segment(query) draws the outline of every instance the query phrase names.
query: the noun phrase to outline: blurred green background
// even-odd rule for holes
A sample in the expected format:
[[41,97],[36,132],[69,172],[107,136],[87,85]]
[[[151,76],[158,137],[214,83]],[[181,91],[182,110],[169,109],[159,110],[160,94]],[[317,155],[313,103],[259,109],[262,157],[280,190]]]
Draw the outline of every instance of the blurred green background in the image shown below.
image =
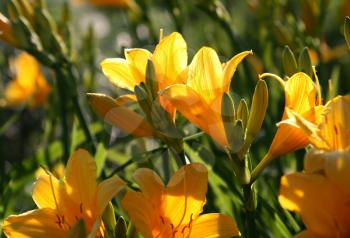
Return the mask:
[[[316,68],[323,90],[324,100],[337,94],[348,94],[350,84],[350,59],[343,34],[343,23],[346,15],[350,15],[350,0],[249,0],[245,1],[231,0],[216,1],[194,0],[137,0],[138,9],[110,7],[98,7],[91,4],[76,4],[72,1],[50,0],[47,7],[56,20],[60,21],[65,4],[69,6],[72,51],[71,55],[79,78],[79,99],[84,106],[84,113],[89,119],[91,128],[99,143],[97,154],[99,172],[109,176],[113,171],[129,182],[136,167],[151,167],[158,171],[166,181],[170,176],[162,170],[165,162],[164,158],[169,156],[164,148],[157,149],[162,145],[154,139],[135,138],[107,125],[93,113],[86,101],[86,92],[101,92],[116,97],[124,92],[113,86],[101,72],[99,64],[104,58],[123,57],[124,48],[144,48],[153,50],[159,39],[159,30],[163,28],[165,36],[174,31],[179,31],[187,42],[190,62],[195,52],[203,46],[211,46],[219,53],[222,62],[245,50],[253,50],[255,56],[247,58],[239,68],[232,81],[231,89],[236,98],[245,98],[250,106],[250,100],[260,73],[267,72],[274,73],[283,77],[285,73],[282,63],[282,51],[287,44],[297,57],[306,46],[311,59]],[[1,162],[0,187],[0,221],[11,214],[16,214],[34,208],[30,193],[36,172],[40,165],[53,169],[54,165],[62,160],[63,150],[60,141],[61,130],[58,108],[54,106],[59,98],[56,90],[52,90],[48,102],[41,108],[29,108],[25,106],[14,108],[0,108],[0,158]],[[233,216],[239,225],[243,227],[244,214],[241,208],[242,204],[240,187],[232,173],[225,154],[212,141],[206,134],[186,141],[186,153],[191,160],[205,162],[210,169],[206,211],[222,212]],[[304,227],[298,216],[282,209],[277,200],[279,178],[284,173],[302,169],[304,150],[274,160],[257,183],[259,200],[257,214],[258,237],[291,237]],[[261,159],[268,149],[283,111],[284,99],[283,90],[278,83],[272,79],[267,79],[269,90],[269,107],[261,132],[252,145],[251,158],[255,164]],[[9,62],[19,51],[0,41],[0,99],[6,85],[13,77],[9,67]],[[70,122],[71,150],[78,147],[86,147],[85,137],[70,106],[66,112]],[[178,114],[177,124],[188,136],[200,131]],[[47,81],[55,87],[54,75],[49,69],[43,66]],[[6,1],[0,1],[0,12],[7,16]],[[332,80],[332,90],[329,94],[329,80]],[[155,149],[156,153],[146,153]],[[124,213],[118,208],[119,215]]]

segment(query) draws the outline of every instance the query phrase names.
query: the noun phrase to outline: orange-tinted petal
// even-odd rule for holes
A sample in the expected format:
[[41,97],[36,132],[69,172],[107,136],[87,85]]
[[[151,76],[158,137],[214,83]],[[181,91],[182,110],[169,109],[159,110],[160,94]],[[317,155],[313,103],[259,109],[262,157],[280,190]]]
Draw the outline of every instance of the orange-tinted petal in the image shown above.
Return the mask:
[[280,202],[283,207],[290,210],[295,211],[300,214],[308,230],[318,236],[332,237],[336,237],[341,234],[349,234],[342,232],[349,231],[350,219],[348,215],[350,211],[350,207],[348,205],[350,201],[350,198],[332,183],[322,176],[317,174],[309,174],[295,173],[282,177],[279,199]]
[[122,207],[128,214],[131,220],[135,225],[138,231],[146,238],[153,238],[152,231],[152,224],[154,221],[154,208],[150,202],[142,193],[136,192],[128,192],[123,198],[121,203]]
[[123,106],[118,105],[114,99],[110,97],[103,94],[88,94],[88,97],[90,104],[96,113],[107,122],[116,127],[121,128],[124,132],[132,134],[136,136],[152,136],[154,133],[152,126],[147,122],[138,114],[134,112]]
[[187,45],[181,34],[175,32],[162,39],[156,47],[153,54],[152,59],[155,69],[157,79],[159,83],[159,88],[161,89],[173,84],[178,83],[182,83],[178,80],[181,79],[180,75],[187,66],[187,62],[188,58],[187,53]]
[[14,215],[6,218],[2,226],[4,232],[7,237],[12,238],[48,238],[46,237],[55,238],[61,238],[65,236],[66,231],[61,228],[57,222],[58,221],[57,214],[55,210],[48,208],[42,209],[34,210],[24,213],[20,215]]
[[96,208],[94,203],[97,190],[96,175],[96,164],[93,158],[88,151],[81,149],[77,149],[71,156],[68,161],[66,169],[65,178],[67,193],[73,201],[81,207],[81,210],[84,210],[87,214],[94,213]]
[[246,56],[254,54],[251,52],[253,51],[245,51],[238,54],[233,57],[228,61],[225,63],[223,71],[224,75],[223,85],[222,86],[224,91],[227,92],[229,91],[231,79],[237,68],[239,64]]
[[346,193],[349,198],[350,196],[350,162],[350,156],[349,152],[339,152],[336,151],[332,152],[326,152],[322,155],[325,157],[325,164],[324,169],[325,167],[326,174],[329,179]]
[[118,192],[124,187],[125,183],[125,182],[118,177],[114,176],[110,178],[105,180],[98,184],[97,191],[97,205],[99,213],[99,215],[102,215],[107,205]]
[[209,104],[216,98],[221,96],[224,91],[224,83],[223,70],[218,56],[214,49],[207,47],[203,47],[197,52],[189,66],[187,85],[190,87],[198,94]]
[[201,96],[188,86],[180,84],[176,84],[178,85],[173,85],[165,89],[161,94],[163,96],[173,104],[181,113],[184,116],[195,125],[204,131],[212,137],[219,145],[226,146],[227,142],[225,134],[223,125],[220,114],[215,111],[203,100]]
[[208,186],[208,172],[205,166],[201,164],[197,163],[191,163],[193,164],[186,165],[177,170],[169,182],[166,189],[166,196],[165,201],[162,205],[162,210],[164,215],[168,221],[176,227],[180,226],[182,224],[188,224],[191,219],[196,219],[198,215],[202,212],[203,207],[206,201],[206,194]]
[[230,217],[226,215],[218,214],[205,214],[200,216],[195,220],[191,224],[191,228],[189,229],[187,228],[184,230],[186,235],[189,235],[189,237],[198,238],[196,237],[215,238],[228,238],[240,235],[238,228],[234,220]]
[[141,169],[137,169],[133,175],[135,182],[139,185],[141,189],[143,194],[151,200],[155,205],[159,205],[164,191],[164,185],[162,181],[158,175],[152,170],[145,168],[139,168]]

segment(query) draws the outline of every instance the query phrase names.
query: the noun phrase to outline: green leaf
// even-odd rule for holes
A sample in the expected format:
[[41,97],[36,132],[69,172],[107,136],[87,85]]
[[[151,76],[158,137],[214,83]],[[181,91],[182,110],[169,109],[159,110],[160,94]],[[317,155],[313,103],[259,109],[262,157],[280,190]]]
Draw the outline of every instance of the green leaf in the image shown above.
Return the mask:
[[288,76],[292,76],[294,74],[298,72],[298,68],[296,60],[294,55],[290,48],[286,45],[283,51],[282,56],[282,62],[285,74]]
[[305,72],[306,74],[311,75],[312,75],[312,65],[310,57],[308,52],[308,48],[306,47],[305,47],[300,54],[299,57],[298,64],[299,62],[299,71]]

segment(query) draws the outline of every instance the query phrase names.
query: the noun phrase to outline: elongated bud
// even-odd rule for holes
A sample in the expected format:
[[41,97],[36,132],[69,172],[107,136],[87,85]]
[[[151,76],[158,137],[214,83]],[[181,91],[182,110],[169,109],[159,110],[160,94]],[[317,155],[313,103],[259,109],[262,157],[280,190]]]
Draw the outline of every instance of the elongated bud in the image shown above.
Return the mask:
[[113,206],[111,202],[109,202],[104,212],[103,213],[102,217],[103,223],[105,227],[105,231],[106,230],[109,237],[113,237],[115,227],[117,223],[116,220]]
[[290,76],[298,72],[298,68],[296,60],[294,55],[290,48],[286,45],[283,51],[282,56],[282,61],[284,70],[286,75],[289,76]]
[[118,238],[126,238],[127,236],[127,226],[125,221],[123,217],[119,217],[116,224],[114,231],[115,236],[113,237]]
[[224,93],[222,98],[221,115],[223,122],[225,130],[227,140],[229,145],[229,149],[231,153],[235,153],[239,151],[242,147],[244,143],[244,132],[242,127],[240,123],[237,124],[235,120],[235,114],[234,103],[231,97],[228,93]]
[[252,101],[250,113],[247,126],[247,139],[251,140],[250,144],[254,138],[258,133],[262,125],[265,115],[267,109],[268,101],[268,89],[265,81],[263,80],[259,80],[255,88],[255,89]]
[[348,15],[345,19],[344,26],[344,34],[349,50],[350,48],[350,18]]
[[149,93],[152,99],[152,101],[156,99],[158,95],[158,83],[156,77],[153,61],[149,59],[147,63],[146,74],[146,78],[145,82],[147,87],[149,91]]
[[17,42],[14,36],[13,30],[10,22],[5,16],[0,13],[0,40],[2,40],[6,42],[11,45],[16,46],[17,46]]
[[222,98],[221,115],[223,122],[230,122],[234,123],[235,121],[235,110],[234,103],[232,98],[228,93],[224,93]]
[[302,51],[299,56],[299,71],[305,72],[306,74],[311,75],[312,75],[312,65],[310,57],[308,52],[308,48],[306,46]]
[[87,232],[85,223],[83,219],[79,219],[81,220],[78,220],[66,235],[65,238],[86,238],[87,236]]
[[151,104],[148,97],[147,90],[147,89],[144,83],[143,82],[135,86],[134,91],[135,94],[138,102],[141,108],[145,114],[149,121],[151,118]]
[[237,109],[236,120],[241,121],[243,129],[246,129],[247,124],[248,120],[249,113],[247,104],[245,100],[246,99],[241,99],[240,101]]

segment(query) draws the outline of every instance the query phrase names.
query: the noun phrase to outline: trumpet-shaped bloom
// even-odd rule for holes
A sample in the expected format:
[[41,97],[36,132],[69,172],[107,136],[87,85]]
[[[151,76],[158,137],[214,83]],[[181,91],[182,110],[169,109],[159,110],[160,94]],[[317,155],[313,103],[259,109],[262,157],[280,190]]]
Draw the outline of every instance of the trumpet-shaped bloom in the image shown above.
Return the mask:
[[181,237],[231,237],[239,234],[238,228],[232,218],[221,214],[208,214],[200,215],[206,200],[205,196],[207,191],[208,175],[207,169],[202,164],[194,163],[182,167],[175,173],[167,185],[165,187],[159,176],[149,169],[139,169],[134,173],[134,177],[142,192],[128,192],[122,200],[122,206],[126,211],[139,232],[146,238],[158,237],[158,238]]
[[[158,88],[163,89],[171,84],[182,83],[186,80],[187,70],[187,46],[181,34],[175,32],[162,39],[156,47],[153,54],[147,50],[138,48],[125,50],[125,58],[115,58],[105,59],[101,64],[103,72],[115,86],[134,92],[135,86],[145,81],[146,69],[148,60],[152,60],[154,66],[156,79],[158,83]],[[118,127],[128,133],[131,133],[137,136],[149,136],[154,134],[152,126],[148,123],[139,115],[133,112],[125,106],[125,102],[132,102],[137,100],[134,94],[124,95],[116,99],[108,98],[109,103],[107,106],[106,101],[108,96],[99,94],[90,94],[89,97],[91,104],[94,109],[101,117],[105,118],[106,114],[111,113],[110,109],[123,111],[106,120],[113,125]],[[175,112],[175,108],[170,105],[164,98],[160,97],[160,101],[165,110],[174,118]],[[136,121],[136,123],[127,123],[131,121]],[[142,128],[142,133],[138,129]]]
[[204,47],[197,52],[188,68],[188,78],[186,84],[178,84],[167,87],[161,94],[163,96],[168,100],[190,121],[195,125],[200,128],[212,137],[216,143],[225,147],[228,143],[226,137],[223,122],[221,118],[221,100],[224,93],[229,91],[231,79],[239,63],[248,55],[253,53],[250,51],[246,51],[236,55],[227,62],[222,65],[217,54],[212,48]]
[[13,67],[15,70],[16,78],[9,82],[5,90],[5,106],[17,106],[23,103],[28,103],[29,105],[34,107],[43,105],[47,100],[48,95],[51,89],[40,70],[40,66],[38,62],[33,57],[26,53],[22,53],[13,61]]
[[104,226],[101,217],[108,203],[113,197],[119,191],[123,188],[124,182],[117,177],[112,177],[98,184],[96,182],[96,163],[89,153],[85,150],[79,149],[70,156],[65,172],[64,180],[60,180],[48,173],[39,177],[34,185],[32,196],[38,208],[19,215],[13,215],[6,218],[3,224],[3,230],[7,237],[26,238],[33,237],[40,238],[55,237],[59,238],[64,237],[75,224],[78,220],[83,219],[86,225],[88,231],[92,237],[104,237]]
[[342,237],[349,237],[350,233],[350,219],[349,215],[350,211],[350,189],[349,185],[350,161],[350,154],[347,152],[328,152],[317,150],[313,150],[305,157],[305,171],[302,173],[293,173],[282,177],[279,199],[281,205],[285,208],[299,213],[307,229],[296,237],[319,237],[323,238]]
[[287,121],[288,124],[300,128],[305,134],[309,140],[312,145],[316,148],[328,151],[350,151],[350,127],[349,123],[350,119],[350,96],[338,96],[327,103],[324,107],[321,113],[318,123],[309,120],[296,112],[290,111],[292,120]]
[[[291,109],[311,121],[316,122],[319,118],[320,112],[322,109],[322,105],[316,106],[316,91],[317,89],[314,83],[310,77],[304,73],[300,72],[294,75],[286,81],[280,81],[284,89],[285,95],[285,109],[283,114],[282,121],[286,122],[290,118],[287,112],[287,108]],[[267,154],[268,158],[274,158],[287,153],[304,147],[309,144],[309,140],[302,130],[287,123],[277,123],[278,128]]]

